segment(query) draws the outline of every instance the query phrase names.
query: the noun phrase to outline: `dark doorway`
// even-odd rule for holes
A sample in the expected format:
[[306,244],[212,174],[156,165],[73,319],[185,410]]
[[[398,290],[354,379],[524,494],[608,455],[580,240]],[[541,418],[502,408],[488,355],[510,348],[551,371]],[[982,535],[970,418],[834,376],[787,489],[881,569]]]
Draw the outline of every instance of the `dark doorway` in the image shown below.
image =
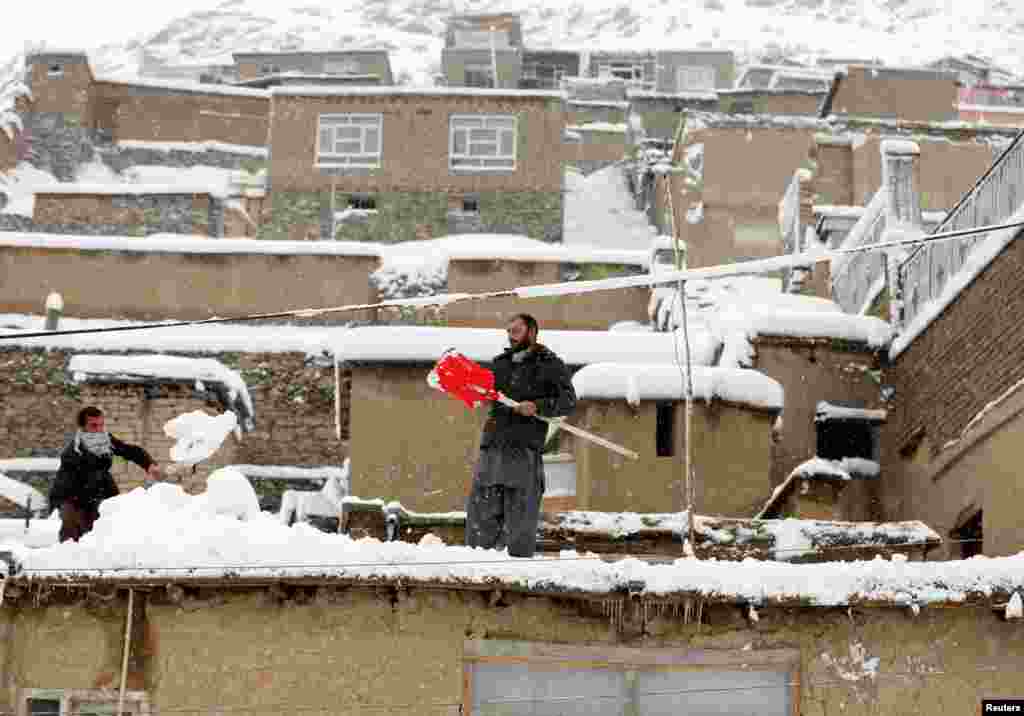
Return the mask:
[[958,528],[952,531],[951,536],[957,543],[961,559],[966,559],[974,556],[983,554],[983,513],[980,509]]

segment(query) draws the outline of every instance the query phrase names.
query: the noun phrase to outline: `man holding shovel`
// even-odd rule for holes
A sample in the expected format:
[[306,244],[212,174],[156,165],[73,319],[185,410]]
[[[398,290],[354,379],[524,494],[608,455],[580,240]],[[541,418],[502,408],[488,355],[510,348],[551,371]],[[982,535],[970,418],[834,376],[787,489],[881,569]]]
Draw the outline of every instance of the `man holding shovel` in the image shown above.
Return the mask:
[[471,494],[467,501],[466,544],[472,547],[507,549],[512,557],[533,557],[536,545],[536,535],[544,483],[542,452],[548,428],[547,424],[533,416],[550,418],[568,416],[576,406],[576,396],[567,367],[553,352],[537,342],[538,324],[529,314],[518,314],[509,321],[507,328],[509,347],[493,360],[494,388],[519,404],[512,408],[497,401],[493,402],[483,430]]

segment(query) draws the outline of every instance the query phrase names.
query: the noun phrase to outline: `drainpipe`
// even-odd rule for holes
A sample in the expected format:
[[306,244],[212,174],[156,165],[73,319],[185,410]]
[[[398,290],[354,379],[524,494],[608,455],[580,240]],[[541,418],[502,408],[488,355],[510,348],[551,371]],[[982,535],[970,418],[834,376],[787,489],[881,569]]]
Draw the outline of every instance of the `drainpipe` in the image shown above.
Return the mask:
[[127,670],[128,666],[133,615],[134,590],[129,587],[128,614],[127,612],[125,634],[123,648],[123,656],[120,681],[118,708],[117,712],[118,716],[124,716],[124,706],[126,687]]

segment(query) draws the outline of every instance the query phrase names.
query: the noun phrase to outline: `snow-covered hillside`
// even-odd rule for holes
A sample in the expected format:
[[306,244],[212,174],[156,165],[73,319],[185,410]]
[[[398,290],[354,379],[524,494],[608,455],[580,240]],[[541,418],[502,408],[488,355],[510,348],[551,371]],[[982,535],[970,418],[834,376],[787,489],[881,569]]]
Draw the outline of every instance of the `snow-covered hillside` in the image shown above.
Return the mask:
[[509,0],[499,5],[481,0],[334,0],[226,0],[203,11],[186,14],[162,27],[140,27],[124,43],[87,48],[101,73],[136,73],[145,50],[150,62],[174,64],[228,62],[233,51],[380,47],[391,50],[395,75],[405,82],[428,83],[439,67],[444,19],[453,12],[521,12],[527,45],[539,48],[555,46],[570,49],[680,47],[720,47],[735,50],[741,60],[772,59],[786,54],[809,59],[818,54],[848,57],[878,57],[890,63],[920,63],[947,54],[973,53],[987,56],[1017,74],[1024,74],[1024,57],[1018,52],[1024,32],[1024,5],[1014,0],[783,0],[647,0]]

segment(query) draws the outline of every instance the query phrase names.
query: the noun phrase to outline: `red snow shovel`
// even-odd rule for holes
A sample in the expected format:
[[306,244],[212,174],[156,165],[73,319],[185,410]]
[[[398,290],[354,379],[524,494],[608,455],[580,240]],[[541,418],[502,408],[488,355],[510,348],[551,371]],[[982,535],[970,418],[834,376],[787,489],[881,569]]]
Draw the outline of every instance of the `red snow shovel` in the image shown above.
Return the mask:
[[[511,399],[495,389],[494,376],[492,372],[454,350],[450,349],[444,353],[428,375],[427,382],[433,387],[452,396],[466,404],[470,408],[475,408],[485,401],[495,401],[514,409],[518,407],[519,402]],[[560,428],[631,459],[639,459],[638,453],[570,424],[559,418],[551,418],[539,415],[533,415],[537,419]]]

